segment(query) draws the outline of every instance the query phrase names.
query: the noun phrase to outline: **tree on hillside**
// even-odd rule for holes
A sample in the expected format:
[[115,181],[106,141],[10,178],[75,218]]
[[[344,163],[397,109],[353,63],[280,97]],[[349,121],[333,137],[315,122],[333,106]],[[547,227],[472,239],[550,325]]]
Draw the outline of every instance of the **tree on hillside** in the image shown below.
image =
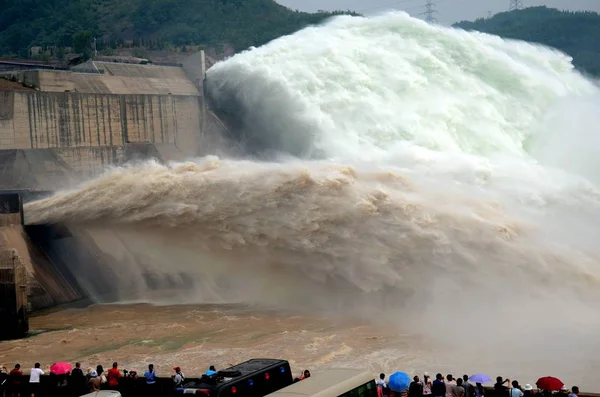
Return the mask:
[[89,58],[91,54],[92,47],[92,34],[88,31],[80,31],[72,34],[72,48],[75,53],[83,54],[84,58]]
[[600,75],[600,27],[600,14],[593,12],[570,12],[544,7],[533,7],[509,12],[499,13],[488,19],[478,19],[474,22],[464,21],[458,23],[453,26],[468,30],[474,30],[497,35],[502,37],[527,41],[541,44],[556,48],[570,55],[575,66],[584,71],[591,74]]

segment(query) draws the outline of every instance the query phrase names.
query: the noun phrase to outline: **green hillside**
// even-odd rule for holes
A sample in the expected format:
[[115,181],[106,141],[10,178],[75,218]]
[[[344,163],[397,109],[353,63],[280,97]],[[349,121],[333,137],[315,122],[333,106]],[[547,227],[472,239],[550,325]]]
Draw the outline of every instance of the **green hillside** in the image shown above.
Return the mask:
[[169,45],[215,45],[228,43],[238,50],[263,44],[279,36],[291,33],[308,25],[317,23],[337,13],[320,13],[314,14],[292,11],[271,0],[4,0],[0,17],[0,54],[26,56],[30,46],[82,47],[94,37],[99,37],[98,47],[109,46],[116,48],[129,39],[147,47],[164,48]]
[[468,30],[475,30],[508,38],[518,39],[542,44],[556,48],[568,54],[573,57],[575,66],[584,71],[600,77],[600,15],[595,12],[569,12],[543,7],[533,7],[521,10],[497,14],[488,19],[479,19],[473,22],[464,21],[453,25]]

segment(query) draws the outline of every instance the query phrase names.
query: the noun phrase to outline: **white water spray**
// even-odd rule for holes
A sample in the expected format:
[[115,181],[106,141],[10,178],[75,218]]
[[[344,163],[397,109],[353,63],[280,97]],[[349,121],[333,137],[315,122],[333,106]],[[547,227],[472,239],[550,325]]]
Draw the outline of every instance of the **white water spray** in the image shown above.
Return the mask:
[[[354,314],[374,314],[430,336],[462,355],[449,355],[459,365],[514,369],[515,362],[535,356],[535,369],[570,370],[586,368],[586,353],[595,355],[592,335],[599,330],[598,315],[600,208],[596,127],[599,91],[596,85],[573,70],[569,57],[551,49],[486,35],[432,26],[401,13],[369,18],[339,17],[322,26],[310,28],[234,57],[209,69],[207,85],[213,106],[230,120],[250,151],[276,153],[289,160],[277,162],[206,159],[167,166],[151,163],[113,170],[79,188],[27,206],[26,212],[31,222],[63,222],[118,228],[129,232],[144,228],[163,264],[176,251],[179,256],[169,267],[197,271],[220,299],[255,301],[287,307],[310,305],[328,309],[346,307]],[[507,356],[506,366],[498,354],[499,348]]]

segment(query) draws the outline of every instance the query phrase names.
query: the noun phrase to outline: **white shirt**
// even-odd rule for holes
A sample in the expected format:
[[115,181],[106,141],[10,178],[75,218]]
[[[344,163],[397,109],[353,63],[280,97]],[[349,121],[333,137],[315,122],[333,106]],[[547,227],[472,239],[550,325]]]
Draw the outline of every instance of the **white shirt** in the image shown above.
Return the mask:
[[29,383],[40,383],[40,376],[44,374],[44,371],[39,368],[32,368],[30,372],[30,379]]
[[384,387],[382,388],[387,388],[385,381],[381,379],[377,379],[376,381],[376,385],[379,386]]
[[176,373],[174,376],[174,382],[176,385],[180,385],[183,381],[184,377],[183,378],[183,373]]

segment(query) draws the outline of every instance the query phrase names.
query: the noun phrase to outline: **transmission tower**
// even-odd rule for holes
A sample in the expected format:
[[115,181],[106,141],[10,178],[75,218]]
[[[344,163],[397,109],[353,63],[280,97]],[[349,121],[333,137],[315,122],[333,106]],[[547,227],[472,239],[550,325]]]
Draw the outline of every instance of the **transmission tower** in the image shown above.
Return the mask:
[[438,12],[435,9],[435,3],[431,0],[426,0],[425,6],[425,10],[423,14],[424,16],[425,14],[425,20],[429,23],[433,23],[437,22],[437,20],[434,15]]
[[509,11],[519,10],[524,8],[523,5],[523,0],[510,0],[509,7]]

